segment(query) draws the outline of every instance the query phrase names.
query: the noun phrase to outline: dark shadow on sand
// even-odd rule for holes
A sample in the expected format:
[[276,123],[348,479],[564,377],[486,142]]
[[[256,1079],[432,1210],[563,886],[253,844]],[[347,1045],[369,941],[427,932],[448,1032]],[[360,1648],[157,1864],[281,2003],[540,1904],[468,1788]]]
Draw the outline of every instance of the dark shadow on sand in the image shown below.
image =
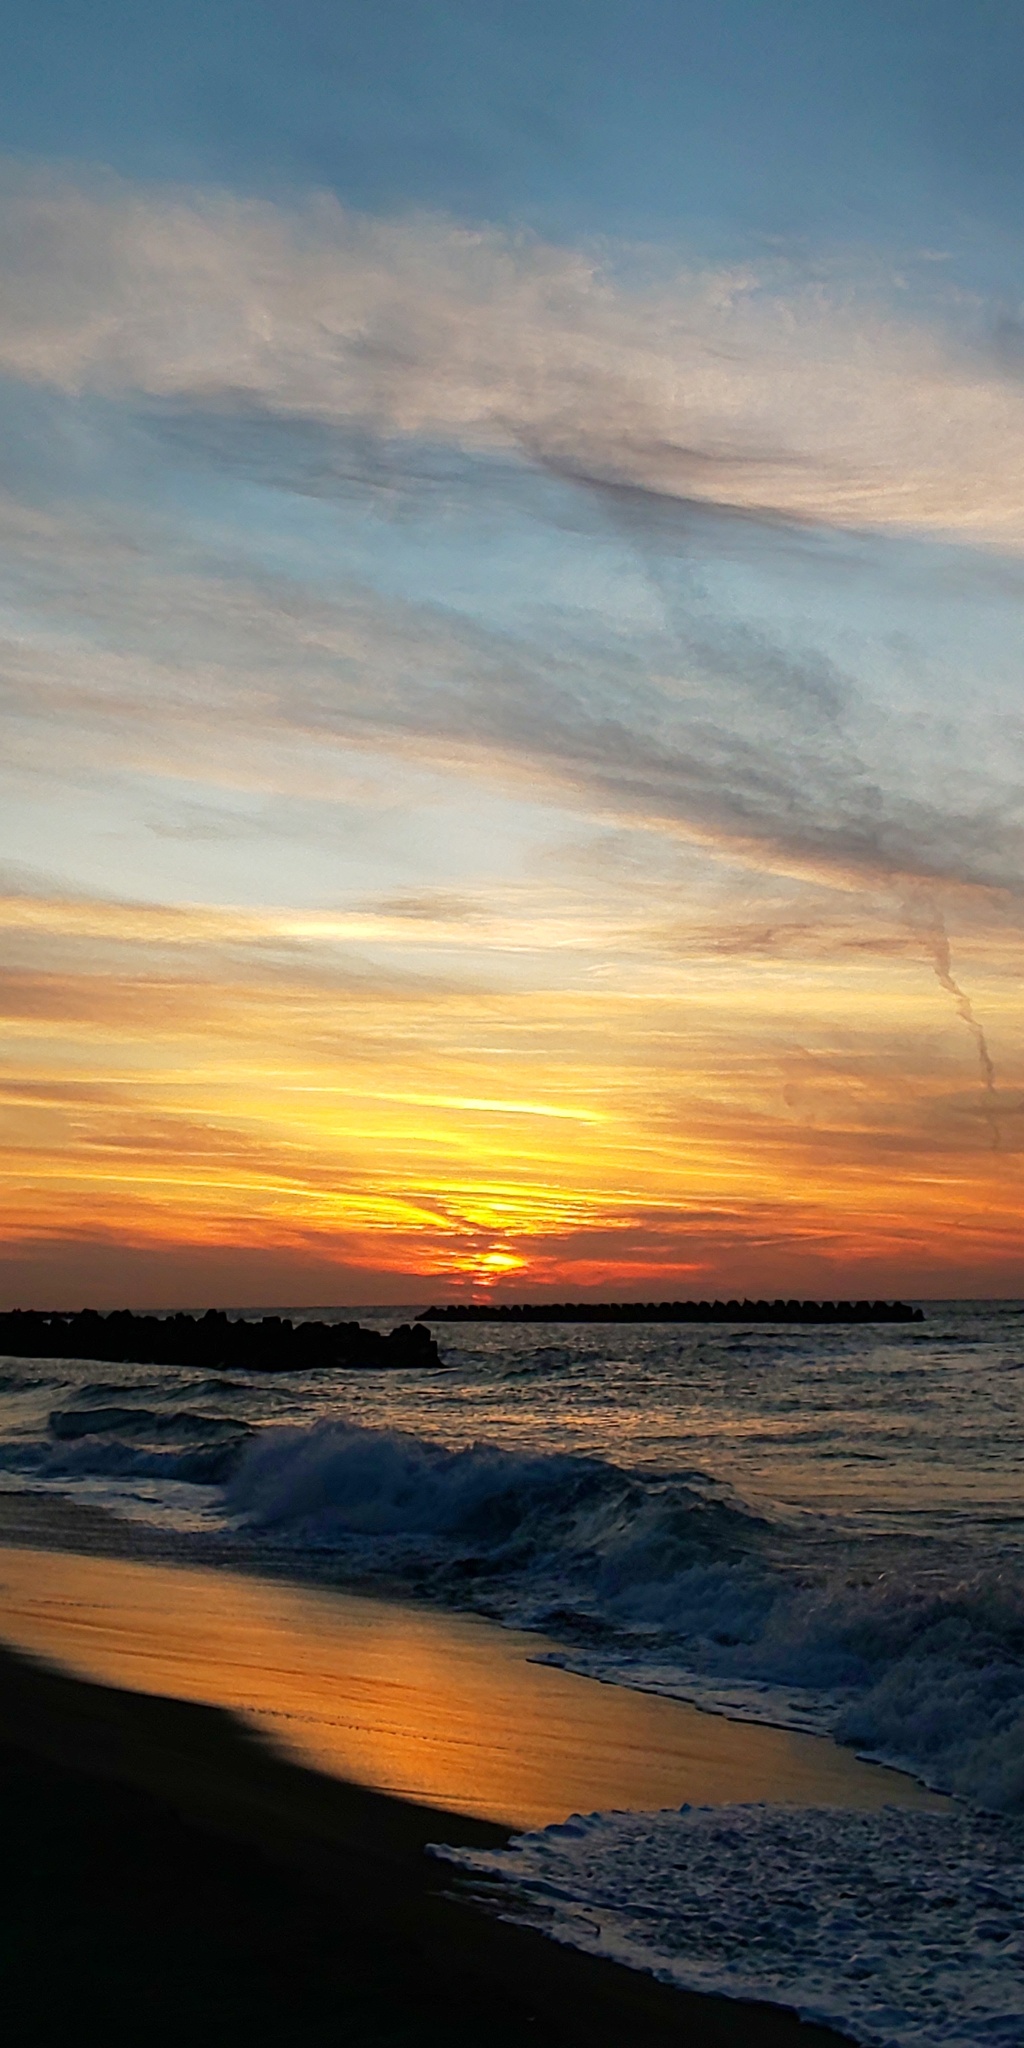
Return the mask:
[[841,2037],[776,2008],[680,1993],[628,1969],[560,1947],[534,1932],[506,1925],[450,1894],[452,1873],[425,1853],[428,1842],[498,1845],[508,1837],[501,1827],[406,1802],[293,1767],[222,1711],[80,1682],[0,1648],[0,1792],[3,1820],[0,1945],[4,2037],[11,2045],[48,2042],[269,2044],[310,2041],[380,2048],[557,2048],[644,2048],[647,2043],[697,2048],[837,2048]]

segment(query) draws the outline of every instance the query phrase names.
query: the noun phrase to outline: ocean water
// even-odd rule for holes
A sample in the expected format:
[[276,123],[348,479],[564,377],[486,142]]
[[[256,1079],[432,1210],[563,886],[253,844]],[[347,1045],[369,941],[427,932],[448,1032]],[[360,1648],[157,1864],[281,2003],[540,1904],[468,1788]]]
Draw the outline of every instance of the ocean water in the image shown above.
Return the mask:
[[471,1888],[500,1911],[576,1946],[646,1968],[690,1988],[793,2005],[805,2018],[840,2027],[868,2048],[970,2048],[1021,2042],[1024,1897],[1024,1824],[964,1810],[948,1816],[891,1809],[872,1814],[736,1805],[661,1813],[581,1816],[520,1838],[504,1852],[434,1851],[471,1876]]
[[[75,1362],[0,1360],[0,1485],[99,1505],[180,1555],[410,1593],[545,1631],[561,1662],[596,1677],[685,1697],[720,1712],[814,1730],[906,1767],[964,1802],[953,1816],[859,1817],[846,1849],[864,1898],[847,1899],[849,1940],[810,1938],[805,1909],[777,1913],[759,1951],[749,1943],[731,1985],[845,2022],[867,2043],[1024,2042],[1019,1869],[1024,1789],[1024,1305],[928,1304],[923,1325],[828,1329],[658,1326],[440,1326],[441,1369],[274,1377]],[[716,1983],[729,1948],[728,1913],[703,1945],[687,1888],[699,1863],[705,1896],[734,1893],[738,1857],[774,1898],[799,1863],[804,1900],[831,1896],[844,1828],[761,1808],[734,1811],[732,1834],[698,1813],[590,1818],[581,1834],[526,1838],[478,1879],[503,1885],[504,1910],[548,1918],[564,1938],[594,1941],[696,1983]],[[901,1899],[925,1897],[913,1869],[946,1868],[946,1890],[904,1918],[901,1950],[883,1954],[869,1913],[887,1857]],[[973,1964],[953,1974],[942,1957],[959,1940]],[[1004,1903],[978,1920],[986,1882]]]

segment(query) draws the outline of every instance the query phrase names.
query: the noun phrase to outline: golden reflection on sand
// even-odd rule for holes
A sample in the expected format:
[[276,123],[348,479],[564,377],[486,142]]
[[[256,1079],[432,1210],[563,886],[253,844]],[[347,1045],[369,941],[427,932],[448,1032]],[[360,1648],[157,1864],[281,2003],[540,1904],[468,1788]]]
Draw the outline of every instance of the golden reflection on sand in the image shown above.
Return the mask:
[[762,1800],[862,1808],[942,1804],[903,1775],[866,1764],[826,1741],[708,1715],[684,1704],[593,1682],[529,1660],[547,1647],[541,1638],[503,1629],[476,1618],[232,1574],[17,1548],[0,1548],[0,1637],[102,1683],[233,1708],[304,1764],[409,1798],[519,1826],[545,1824],[577,1811]]

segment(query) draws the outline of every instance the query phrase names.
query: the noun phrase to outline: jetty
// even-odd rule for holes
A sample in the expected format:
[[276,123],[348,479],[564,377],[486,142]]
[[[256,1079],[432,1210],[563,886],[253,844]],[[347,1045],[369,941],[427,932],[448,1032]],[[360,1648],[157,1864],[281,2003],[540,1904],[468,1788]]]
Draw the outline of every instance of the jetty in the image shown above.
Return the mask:
[[514,1303],[472,1302],[451,1303],[426,1309],[419,1318],[420,1323],[473,1322],[570,1324],[599,1323],[719,1324],[724,1323],[787,1325],[900,1324],[923,1322],[923,1309],[898,1301],[737,1300],[715,1301]]
[[0,1314],[0,1354],[24,1358],[54,1358],[267,1372],[329,1369],[426,1367],[440,1363],[436,1343],[422,1322],[401,1324],[387,1333],[352,1322],[296,1321],[274,1315],[250,1319],[213,1309],[200,1316],[179,1313],[162,1316],[120,1311],[104,1313],[89,1309],[68,1314],[17,1310]]

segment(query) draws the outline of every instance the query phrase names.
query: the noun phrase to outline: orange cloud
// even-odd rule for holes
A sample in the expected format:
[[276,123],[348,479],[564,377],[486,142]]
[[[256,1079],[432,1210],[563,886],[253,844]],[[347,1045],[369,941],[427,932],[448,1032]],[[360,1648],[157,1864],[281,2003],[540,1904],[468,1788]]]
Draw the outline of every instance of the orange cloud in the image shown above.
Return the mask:
[[[232,942],[261,919],[36,902],[21,920],[40,956],[6,981],[0,1184],[8,1299],[27,1299],[51,1270],[54,1250],[98,1239],[112,1248],[100,1268],[130,1290],[135,1260],[170,1275],[191,1246],[202,1270],[238,1271],[232,1299],[254,1285],[253,1255],[267,1256],[277,1299],[286,1274],[338,1300],[365,1286],[406,1298],[436,1291],[702,1293],[915,1290],[1013,1292],[1020,1283],[1018,1160],[1024,1144],[1024,1060],[1009,953],[993,944],[973,983],[998,1062],[995,1094],[975,1069],[972,1038],[922,962],[881,949],[825,959],[746,958],[731,952],[629,961],[596,983],[494,990],[484,979],[356,973],[336,932],[330,974],[317,921],[284,970]],[[116,942],[115,953],[52,958],[82,927]],[[176,974],[164,941],[169,927],[204,951],[203,975],[186,947]],[[1001,1151],[992,1151],[993,1101],[1000,1120]]]

